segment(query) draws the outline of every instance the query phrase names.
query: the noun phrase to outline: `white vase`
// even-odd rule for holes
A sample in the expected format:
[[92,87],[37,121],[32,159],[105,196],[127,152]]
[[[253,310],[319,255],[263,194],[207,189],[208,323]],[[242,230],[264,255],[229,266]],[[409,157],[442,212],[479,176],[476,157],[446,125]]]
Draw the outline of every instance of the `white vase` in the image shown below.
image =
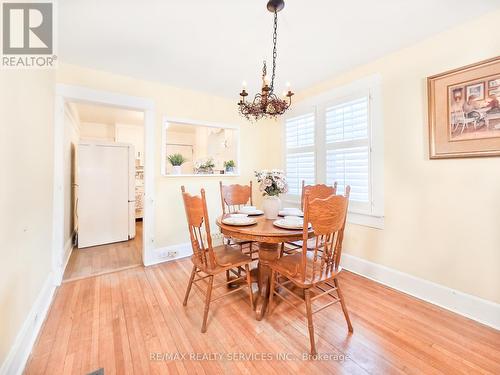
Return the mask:
[[265,196],[263,200],[263,207],[264,215],[266,219],[277,219],[281,205],[281,202],[278,196]]
[[182,170],[181,168],[183,167],[179,166],[173,166],[172,169],[172,174],[174,175],[178,175],[182,174]]

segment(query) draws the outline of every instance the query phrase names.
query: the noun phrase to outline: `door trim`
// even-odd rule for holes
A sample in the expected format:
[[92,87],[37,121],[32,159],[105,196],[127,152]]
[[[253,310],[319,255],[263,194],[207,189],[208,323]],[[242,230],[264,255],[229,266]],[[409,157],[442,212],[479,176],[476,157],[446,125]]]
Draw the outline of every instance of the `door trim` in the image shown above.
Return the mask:
[[145,192],[144,203],[143,245],[142,258],[143,264],[149,264],[154,257],[154,230],[155,226],[154,219],[154,198],[155,194],[154,183],[155,159],[155,108],[154,101],[148,98],[125,95],[107,91],[90,89],[86,87],[62,84],[57,84],[55,96],[54,147],[53,232],[52,267],[54,271],[54,283],[60,286],[66,266],[63,261],[64,239],[64,196],[63,191],[64,175],[63,171],[64,165],[64,110],[66,102],[79,102],[112,106],[132,110],[144,112],[144,188]]

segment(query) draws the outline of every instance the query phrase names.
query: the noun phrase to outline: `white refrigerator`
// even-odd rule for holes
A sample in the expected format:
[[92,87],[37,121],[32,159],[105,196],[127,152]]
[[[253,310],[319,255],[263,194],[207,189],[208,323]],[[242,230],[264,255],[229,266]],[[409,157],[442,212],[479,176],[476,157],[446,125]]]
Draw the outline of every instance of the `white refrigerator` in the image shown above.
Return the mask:
[[135,237],[135,154],[133,145],[124,143],[81,142],[78,147],[78,197],[77,206],[78,228],[78,248],[82,248],[129,240]]

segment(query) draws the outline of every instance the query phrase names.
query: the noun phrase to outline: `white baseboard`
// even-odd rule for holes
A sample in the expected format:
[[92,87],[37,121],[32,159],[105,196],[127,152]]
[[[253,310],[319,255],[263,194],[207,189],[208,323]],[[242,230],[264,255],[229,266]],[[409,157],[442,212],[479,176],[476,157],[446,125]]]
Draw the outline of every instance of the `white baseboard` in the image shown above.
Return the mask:
[[[144,265],[149,266],[161,263],[175,260],[191,256],[193,252],[192,247],[190,242],[167,246],[166,247],[158,248],[153,250],[153,259],[144,260]],[[223,244],[223,235],[219,232],[211,232],[212,244],[215,247]],[[169,251],[178,253],[174,256],[168,256]]]
[[40,292],[20,330],[4,362],[0,368],[0,375],[20,375],[23,373],[25,366],[46,316],[50,307],[55,289],[52,272],[45,281]]
[[73,239],[76,233],[77,232],[73,232],[73,233],[70,237],[66,242],[64,246],[64,248],[62,252],[62,263],[61,265],[55,273],[54,278],[54,282],[56,286],[57,286],[61,285],[64,274],[65,271],[73,250],[74,248],[73,243]]
[[[144,266],[150,266],[161,263],[166,262],[172,261],[190,256],[192,254],[192,250],[191,243],[183,243],[181,244],[173,245],[165,247],[159,248],[153,250],[153,257],[144,261]],[[174,252],[177,254],[173,256],[168,256],[169,252]]]
[[75,234],[74,232],[73,234],[68,240],[65,245],[64,252],[63,260],[62,273],[61,278],[63,276],[70,258],[73,250],[74,248],[73,241]]
[[398,271],[385,266],[378,264],[344,253],[342,255],[342,267],[350,271],[420,299],[426,301],[494,328],[500,331],[500,304],[499,304],[471,295]]

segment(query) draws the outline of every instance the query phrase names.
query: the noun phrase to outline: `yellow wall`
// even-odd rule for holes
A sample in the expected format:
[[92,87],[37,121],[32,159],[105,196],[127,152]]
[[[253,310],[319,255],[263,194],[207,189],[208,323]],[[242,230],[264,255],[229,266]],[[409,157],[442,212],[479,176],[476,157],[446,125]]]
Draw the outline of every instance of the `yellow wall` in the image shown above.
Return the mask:
[[4,361],[20,329],[51,271],[53,159],[53,103],[54,73],[50,71],[31,71],[0,70],[0,161],[2,176],[0,186],[0,205],[1,209],[0,222],[1,233],[0,260],[1,267],[0,272],[0,364]]
[[500,302],[500,157],[466,159],[428,160],[426,77],[448,70],[500,55],[500,39],[498,35],[499,10],[472,21],[329,80],[300,93],[298,100],[315,95],[369,75],[380,73],[382,77],[384,138],[385,144],[385,230],[380,230],[354,225],[348,227],[344,246],[345,252],[449,287],[496,302]]
[[[188,242],[189,241],[180,191],[180,186],[185,184],[189,192],[199,192],[201,187],[205,187],[208,200],[208,208],[213,218],[221,212],[218,183],[222,180],[226,183],[248,183],[253,178],[253,170],[280,164],[280,155],[274,148],[279,144],[280,124],[273,121],[263,121],[256,124],[252,124],[240,117],[237,112],[237,87],[235,86],[236,97],[232,100],[174,87],[66,64],[61,64],[57,73],[57,82],[130,95],[148,98],[154,101],[156,110],[155,199],[155,218],[156,222],[155,243],[156,248]],[[240,126],[241,144],[239,169],[242,177],[166,177],[161,175],[161,162],[162,118],[164,116],[234,125]],[[259,198],[256,188],[253,196]],[[214,223],[212,223],[213,232],[217,231]]]

